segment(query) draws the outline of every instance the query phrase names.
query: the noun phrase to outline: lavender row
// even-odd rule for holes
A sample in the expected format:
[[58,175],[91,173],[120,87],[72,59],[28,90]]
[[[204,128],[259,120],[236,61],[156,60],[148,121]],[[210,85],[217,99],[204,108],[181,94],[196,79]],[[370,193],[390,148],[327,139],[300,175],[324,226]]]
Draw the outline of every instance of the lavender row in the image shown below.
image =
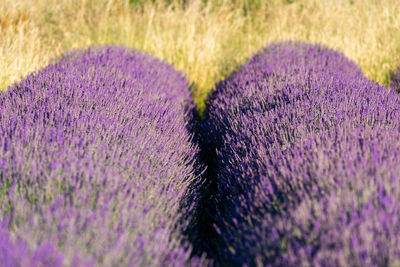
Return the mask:
[[196,258],[190,259],[191,246],[182,238],[181,232],[186,226],[186,218],[193,207],[186,201],[189,191],[203,170],[197,161],[198,147],[194,145],[189,131],[194,109],[186,79],[169,65],[136,51],[111,46],[93,48],[68,54],[59,61],[31,75],[9,88],[8,92],[0,95],[0,189],[1,248],[0,257],[8,265],[81,266],[181,266],[185,264],[200,264],[201,260]]
[[357,266],[363,265],[380,266],[399,263],[400,251],[398,244],[400,240],[398,222],[400,193],[398,189],[400,99],[394,90],[388,90],[364,77],[359,67],[339,53],[321,46],[301,43],[277,43],[264,49],[239,71],[218,85],[216,90],[210,97],[201,131],[203,146],[209,156],[210,170],[207,182],[207,199],[201,201],[208,211],[203,211],[207,219],[200,222],[209,224],[202,229],[214,238],[210,239],[200,234],[191,239],[217,260],[217,265],[246,265]]

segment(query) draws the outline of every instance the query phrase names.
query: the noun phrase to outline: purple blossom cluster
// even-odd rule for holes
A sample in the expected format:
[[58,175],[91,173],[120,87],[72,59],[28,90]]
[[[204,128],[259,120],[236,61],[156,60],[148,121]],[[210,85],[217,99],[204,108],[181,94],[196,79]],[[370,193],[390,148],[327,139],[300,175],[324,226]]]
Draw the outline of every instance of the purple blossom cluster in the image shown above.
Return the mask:
[[205,210],[197,220],[203,232],[192,237],[192,242],[216,260],[216,265],[229,266],[396,266],[400,264],[400,227],[398,223],[400,214],[400,97],[395,90],[385,88],[368,80],[356,65],[338,52],[320,46],[295,42],[286,42],[271,45],[261,51],[237,72],[218,85],[214,93],[210,96],[201,128],[203,153],[208,156],[209,173],[204,182],[206,197],[200,201]]
[[185,201],[194,182],[203,171],[197,160],[198,148],[192,141],[193,137],[189,130],[192,126],[194,105],[184,77],[170,66],[145,54],[123,48],[110,46],[73,52],[65,56],[59,61],[23,79],[0,95],[1,114],[0,119],[0,260],[4,266],[177,266],[202,264],[202,259],[190,258],[191,248],[181,233],[186,226],[183,217],[190,213],[194,206]]

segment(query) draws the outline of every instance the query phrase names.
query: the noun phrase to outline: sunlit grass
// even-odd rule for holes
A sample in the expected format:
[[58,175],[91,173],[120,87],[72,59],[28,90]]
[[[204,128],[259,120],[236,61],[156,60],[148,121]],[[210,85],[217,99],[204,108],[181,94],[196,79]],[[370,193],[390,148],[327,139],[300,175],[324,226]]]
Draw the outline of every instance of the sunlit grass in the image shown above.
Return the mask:
[[396,0],[303,0],[275,0],[271,1],[251,0],[166,0],[162,1],[140,0],[58,0],[2,0],[0,6],[0,88],[5,88],[25,75],[47,64],[53,58],[68,50],[98,44],[117,44],[137,48],[164,59],[186,74],[191,82],[195,100],[200,109],[204,109],[204,99],[217,81],[222,79],[228,75],[260,48],[273,41],[288,40],[301,40],[321,43],[340,50],[359,64],[368,77],[381,83],[387,84],[391,73],[400,63],[400,2]]

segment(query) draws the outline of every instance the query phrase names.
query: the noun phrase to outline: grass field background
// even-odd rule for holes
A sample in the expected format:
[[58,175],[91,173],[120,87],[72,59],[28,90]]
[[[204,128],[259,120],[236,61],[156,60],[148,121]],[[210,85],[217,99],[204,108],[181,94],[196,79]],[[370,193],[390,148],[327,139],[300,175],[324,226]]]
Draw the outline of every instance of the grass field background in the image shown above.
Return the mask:
[[299,40],[322,44],[339,50],[359,64],[368,77],[387,86],[391,75],[400,63],[400,0],[273,0],[269,1],[253,0],[216,0],[212,1],[200,0],[165,0],[159,1],[143,0],[3,0],[0,3],[0,88],[5,89],[21,77],[46,65],[54,58],[69,50],[99,44],[117,44],[140,49],[165,60],[186,74],[192,85],[193,95],[200,110],[204,109],[204,99],[217,82],[228,75],[259,49],[272,41]]

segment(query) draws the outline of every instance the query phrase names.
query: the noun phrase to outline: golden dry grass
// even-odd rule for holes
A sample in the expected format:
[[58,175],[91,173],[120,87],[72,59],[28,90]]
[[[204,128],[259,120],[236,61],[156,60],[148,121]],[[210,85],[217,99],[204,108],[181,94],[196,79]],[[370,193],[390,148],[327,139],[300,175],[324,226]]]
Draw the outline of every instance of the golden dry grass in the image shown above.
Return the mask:
[[235,69],[260,48],[273,41],[290,40],[301,40],[323,44],[339,50],[358,63],[369,78],[387,85],[390,73],[400,64],[400,0],[394,0],[284,0],[263,1],[259,0],[187,0],[185,5],[181,4],[182,0],[174,0],[168,5],[166,0],[160,1],[142,0],[143,4],[132,4],[141,1],[125,0],[35,0],[2,0],[0,4],[0,88],[5,88],[25,75],[44,66],[53,58],[68,50],[98,44],[116,44],[138,48],[165,60],[184,72],[192,83],[194,97],[201,110],[204,106],[204,99],[217,81],[223,78]]

